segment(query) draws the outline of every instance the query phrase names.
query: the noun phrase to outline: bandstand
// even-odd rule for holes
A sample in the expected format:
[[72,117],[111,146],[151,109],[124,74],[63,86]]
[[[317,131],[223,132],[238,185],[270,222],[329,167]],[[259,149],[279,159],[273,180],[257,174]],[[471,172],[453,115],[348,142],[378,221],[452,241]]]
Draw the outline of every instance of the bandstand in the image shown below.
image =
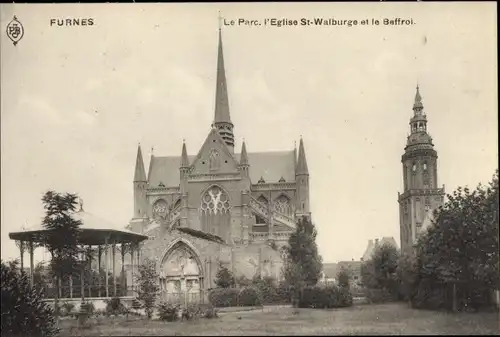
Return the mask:
[[[125,300],[133,300],[135,293],[134,280],[140,260],[141,243],[149,237],[124,229],[114,229],[117,227],[81,209],[72,215],[74,219],[82,222],[79,235],[79,245],[82,252],[79,257],[80,275],[74,274],[67,279],[59,283],[59,298],[61,302],[72,302],[76,305],[86,300],[94,302],[96,308],[105,305],[105,300],[114,297],[119,297]],[[8,233],[11,240],[15,240],[20,250],[20,259],[21,269],[24,270],[24,252],[29,253],[29,273],[30,283],[34,285],[35,279],[34,252],[36,248],[47,247],[44,239],[49,231],[40,227],[25,229],[21,231]],[[43,292],[46,301],[52,301],[56,296],[56,286],[50,282],[44,283]],[[117,262],[121,262],[120,275],[117,275]],[[117,259],[117,251],[121,256],[121,260]],[[101,266],[104,259],[104,270]],[[76,278],[78,282],[73,282]]]

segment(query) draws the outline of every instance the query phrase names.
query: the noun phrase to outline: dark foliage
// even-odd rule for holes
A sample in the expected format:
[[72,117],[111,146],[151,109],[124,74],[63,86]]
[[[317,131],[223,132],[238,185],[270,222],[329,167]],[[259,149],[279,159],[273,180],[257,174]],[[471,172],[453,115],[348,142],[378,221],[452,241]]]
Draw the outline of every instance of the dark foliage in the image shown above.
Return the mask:
[[352,296],[349,291],[349,290],[343,287],[339,287],[332,285],[323,287],[315,286],[309,286],[303,288],[299,298],[298,306],[302,308],[318,308],[322,309],[329,308],[333,308],[348,307],[352,305]]
[[216,307],[233,307],[238,306],[238,297],[240,290],[239,288],[217,288],[210,291],[209,296],[209,300],[212,305]]
[[2,336],[13,336],[18,337],[39,336],[48,337],[57,335],[59,331],[56,325],[53,310],[46,304],[42,301],[42,297],[39,289],[30,286],[28,277],[25,273],[20,271],[17,262],[12,262],[6,265],[2,260],[1,265],[1,278],[2,282],[1,291],[1,306],[2,310],[1,319],[1,332]]
[[499,210],[498,169],[488,187],[480,185],[472,192],[467,188],[459,188],[450,195],[445,205],[435,212],[433,224],[418,240],[411,282],[413,286],[410,297],[415,307],[443,309],[468,310],[477,310],[494,305],[492,298],[493,291],[500,288],[499,257]]
[[312,286],[316,285],[321,276],[322,266],[322,259],[318,252],[316,241],[317,232],[315,227],[308,217],[299,218],[295,232],[290,237],[287,245],[282,252],[285,258],[285,261],[283,270],[285,278],[287,284],[292,287],[295,299],[297,299],[300,289],[306,286]]
[[257,306],[261,305],[261,301],[260,296],[258,290],[252,287],[245,287],[243,288],[242,288],[238,295],[238,302],[239,306]]
[[138,286],[138,296],[137,298],[142,304],[145,309],[147,317],[151,319],[153,312],[157,297],[160,289],[157,283],[158,275],[156,271],[156,266],[154,261],[147,259],[139,267],[139,273],[137,278]]
[[216,279],[214,281],[217,287],[220,288],[227,288],[234,287],[236,283],[234,276],[230,270],[221,264],[218,271],[216,275]]
[[165,302],[161,302],[157,307],[160,320],[169,321],[167,322],[172,322],[178,319],[180,307],[179,305]]
[[349,288],[350,284],[350,276],[348,272],[348,271],[343,268],[340,268],[342,269],[338,272],[337,277],[338,282],[341,287]]

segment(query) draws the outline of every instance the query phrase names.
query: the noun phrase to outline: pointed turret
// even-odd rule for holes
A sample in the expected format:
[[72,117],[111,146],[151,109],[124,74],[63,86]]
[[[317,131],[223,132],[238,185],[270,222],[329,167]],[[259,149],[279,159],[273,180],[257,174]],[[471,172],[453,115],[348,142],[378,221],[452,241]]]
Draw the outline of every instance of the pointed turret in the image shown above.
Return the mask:
[[309,216],[309,175],[304,146],[302,136],[299,144],[299,149],[297,162],[295,175],[296,175],[297,194],[296,201],[296,216]]
[[222,38],[221,28],[219,26],[219,33],[217,66],[216,85],[215,110],[213,127],[217,128],[222,138],[233,154],[234,152],[234,142],[233,125],[230,118],[230,113],[226,78],[223,53]]
[[134,182],[145,182],[147,181],[145,171],[144,165],[141,148],[140,144],[139,143],[138,148],[135,170],[134,178]]
[[187,152],[185,141],[183,141],[182,149],[181,162],[180,168],[187,168],[190,166],[188,157]]
[[300,140],[298,157],[296,171],[296,175],[307,175],[309,174],[308,169],[304,146],[302,138]]
[[422,111],[423,107],[422,100],[422,98],[419,91],[419,87],[417,84],[415,98],[413,108],[416,116],[417,114],[417,113]]
[[146,191],[148,187],[148,184],[146,176],[145,171],[141,148],[139,143],[138,147],[135,170],[133,186],[134,186],[134,218],[143,218],[147,217],[147,204]]
[[241,152],[240,165],[242,166],[247,165],[248,167],[248,158],[245,141],[243,139]]

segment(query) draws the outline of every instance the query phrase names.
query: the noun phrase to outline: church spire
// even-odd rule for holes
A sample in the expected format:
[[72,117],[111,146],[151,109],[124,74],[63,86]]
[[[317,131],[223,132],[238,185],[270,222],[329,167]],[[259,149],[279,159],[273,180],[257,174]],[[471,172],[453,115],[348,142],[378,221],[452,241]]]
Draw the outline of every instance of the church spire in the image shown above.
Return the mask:
[[187,152],[185,141],[183,141],[182,149],[181,162],[181,168],[188,168],[189,166],[189,161],[188,157]]
[[243,139],[242,145],[240,161],[240,165],[243,166],[245,165],[248,166],[248,158],[245,141]]
[[309,175],[304,146],[302,137],[300,140],[298,158],[296,170],[296,175]]
[[134,178],[134,182],[145,182],[147,181],[145,171],[144,165],[141,148],[140,144],[139,143],[138,148],[136,163]]
[[[216,128],[224,141],[231,151],[234,152],[234,142],[233,125],[230,118],[229,102],[228,97],[227,84],[224,63],[221,28],[219,22],[219,28],[218,35],[219,33],[218,50],[217,64],[216,87],[215,108],[214,121],[212,126]],[[220,21],[220,14],[219,19]]]

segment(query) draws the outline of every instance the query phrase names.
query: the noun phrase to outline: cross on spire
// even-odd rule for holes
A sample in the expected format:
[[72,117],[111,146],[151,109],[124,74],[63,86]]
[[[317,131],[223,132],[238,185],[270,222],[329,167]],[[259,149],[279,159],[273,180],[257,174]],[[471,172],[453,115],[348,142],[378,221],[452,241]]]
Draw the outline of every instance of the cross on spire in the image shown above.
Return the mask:
[[218,28],[220,32],[222,25],[222,18],[220,12],[220,10],[218,10]]

